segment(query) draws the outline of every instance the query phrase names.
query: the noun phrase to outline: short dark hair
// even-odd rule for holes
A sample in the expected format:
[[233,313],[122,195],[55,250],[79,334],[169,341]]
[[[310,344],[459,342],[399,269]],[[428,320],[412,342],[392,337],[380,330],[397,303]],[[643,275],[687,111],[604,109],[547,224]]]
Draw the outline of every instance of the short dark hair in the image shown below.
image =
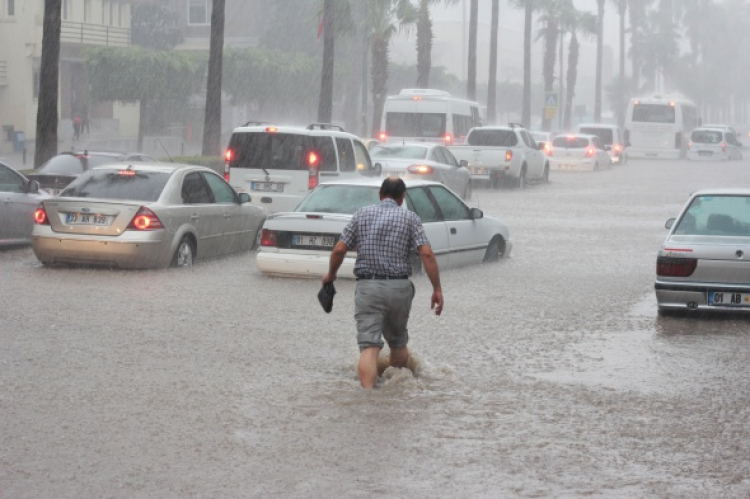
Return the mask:
[[393,176],[388,176],[383,182],[380,189],[380,196],[387,198],[398,199],[402,197],[406,191],[406,187],[404,182],[401,178]]

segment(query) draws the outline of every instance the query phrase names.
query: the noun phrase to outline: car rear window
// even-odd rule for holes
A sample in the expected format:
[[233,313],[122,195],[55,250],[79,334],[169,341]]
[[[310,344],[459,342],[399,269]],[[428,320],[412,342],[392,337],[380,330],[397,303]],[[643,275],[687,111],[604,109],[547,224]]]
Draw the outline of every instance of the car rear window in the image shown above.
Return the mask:
[[309,143],[308,136],[295,134],[283,133],[251,132],[233,133],[228,148],[231,152],[232,156],[229,162],[231,168],[286,170],[305,170],[309,167],[305,161],[305,156],[309,151]]
[[81,174],[84,171],[82,161],[78,156],[67,154],[64,154],[53,157],[38,169],[36,173],[43,174],[52,174],[75,175]]
[[691,140],[695,142],[713,144],[719,144],[722,140],[722,132],[718,131],[704,130],[694,130],[691,135]]
[[580,129],[580,133],[588,134],[597,136],[601,140],[604,145],[613,145],[613,130],[610,128],[588,127],[583,127]]
[[509,130],[482,130],[474,129],[469,134],[467,138],[467,144],[474,146],[486,146],[509,147],[516,146],[518,142],[515,131]]
[[102,169],[100,170],[91,170],[79,176],[60,193],[59,197],[80,197],[119,200],[125,200],[151,202],[158,200],[171,174],[166,172]]
[[414,113],[388,112],[386,115],[386,132],[389,136],[396,137],[415,137],[438,138],[443,137],[446,131],[446,113]]
[[411,159],[425,159],[427,154],[427,148],[416,146],[397,146],[393,147],[389,146],[374,146],[370,152],[370,157],[378,157],[385,158],[389,157]]
[[379,202],[379,186],[326,185],[319,187],[311,193],[299,204],[295,210],[297,212],[311,212],[334,213],[352,214],[359,209]]
[[589,139],[584,137],[566,136],[556,137],[553,141],[553,147],[568,148],[584,148],[588,147],[589,143]]
[[688,209],[678,223],[674,235],[703,235],[726,236],[750,236],[750,197],[739,195],[724,195],[720,196],[700,196],[693,199]]

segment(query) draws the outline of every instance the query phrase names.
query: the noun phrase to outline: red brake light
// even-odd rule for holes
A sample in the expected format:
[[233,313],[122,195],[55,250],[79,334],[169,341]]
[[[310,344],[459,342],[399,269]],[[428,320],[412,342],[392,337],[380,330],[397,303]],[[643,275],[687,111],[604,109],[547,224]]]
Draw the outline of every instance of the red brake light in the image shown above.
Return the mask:
[[692,141],[688,141],[687,146],[688,151],[690,148],[691,150],[692,145]]
[[127,169],[125,170],[121,170],[117,173],[120,175],[125,176],[135,176],[136,174],[137,173],[133,170]]
[[318,162],[318,155],[314,152],[310,152],[308,155],[308,160],[309,166],[314,167],[312,166],[317,166]]
[[279,129],[275,126],[268,126],[270,127],[266,127],[265,131],[269,133],[276,133],[278,130]]
[[413,95],[412,100],[418,101],[422,100],[422,97],[420,96],[414,96]]
[[233,157],[233,152],[231,149],[227,149],[225,153],[225,161],[227,162],[231,162]]
[[544,152],[545,152],[547,156],[553,156],[553,150],[550,144],[551,143],[545,143],[544,146]]
[[445,143],[449,144],[452,143],[453,139],[452,135],[450,134],[445,134],[443,138]]
[[723,152],[727,151],[726,150],[727,144],[724,142],[721,143],[722,151]]
[[615,144],[613,148],[614,152],[616,153],[620,153],[622,149],[622,148],[619,144]]
[[34,216],[35,223],[39,225],[49,225],[49,220],[46,213],[45,209],[40,205],[35,211]]
[[377,136],[378,140],[382,142],[385,142],[387,138],[387,134],[384,132],[380,132]]
[[319,181],[319,170],[318,166],[319,162],[319,158],[317,154],[311,151],[308,155],[309,172],[308,189],[312,190],[318,185]]
[[153,211],[145,207],[141,207],[131,221],[127,228],[131,230],[158,230],[164,228],[163,224]]
[[261,234],[261,238],[260,245],[268,247],[277,247],[277,232],[272,230],[263,229]]
[[513,157],[513,153],[512,150],[506,150],[505,155],[505,159],[506,163],[511,161]]
[[595,153],[595,149],[593,146],[589,146],[586,150],[585,155],[587,157],[593,157]]
[[697,266],[697,259],[691,258],[657,257],[657,276],[674,277],[688,277],[693,274]]
[[410,165],[407,169],[408,172],[412,174],[420,174],[427,175],[431,174],[435,171],[431,166],[427,165],[418,165]]

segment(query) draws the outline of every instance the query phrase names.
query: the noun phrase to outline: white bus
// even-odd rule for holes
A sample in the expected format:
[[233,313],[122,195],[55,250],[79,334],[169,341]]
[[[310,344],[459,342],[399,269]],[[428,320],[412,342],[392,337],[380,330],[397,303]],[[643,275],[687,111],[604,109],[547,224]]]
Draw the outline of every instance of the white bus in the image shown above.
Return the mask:
[[454,97],[446,91],[430,89],[403,89],[398,95],[388,96],[385,102],[380,132],[375,137],[382,142],[388,142],[418,140],[442,142],[447,145],[462,144],[471,127],[483,125],[481,107],[479,103]]
[[625,127],[625,138],[629,158],[643,158],[647,157],[668,158],[684,158],[691,131],[700,125],[699,114],[695,104],[684,98],[663,96],[655,96],[650,98],[635,98],[630,100],[626,116]]

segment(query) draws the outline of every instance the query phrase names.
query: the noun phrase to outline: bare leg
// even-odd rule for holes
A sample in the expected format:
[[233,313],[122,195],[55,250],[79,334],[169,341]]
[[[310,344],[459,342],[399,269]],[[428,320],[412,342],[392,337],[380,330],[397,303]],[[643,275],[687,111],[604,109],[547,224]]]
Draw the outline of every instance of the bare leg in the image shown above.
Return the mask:
[[374,388],[378,376],[377,367],[377,360],[381,349],[378,347],[371,347],[361,350],[358,368],[359,375],[361,386],[366,389],[370,389]]
[[390,365],[394,367],[401,368],[407,367],[409,356],[408,347],[401,347],[397,348],[390,348]]

